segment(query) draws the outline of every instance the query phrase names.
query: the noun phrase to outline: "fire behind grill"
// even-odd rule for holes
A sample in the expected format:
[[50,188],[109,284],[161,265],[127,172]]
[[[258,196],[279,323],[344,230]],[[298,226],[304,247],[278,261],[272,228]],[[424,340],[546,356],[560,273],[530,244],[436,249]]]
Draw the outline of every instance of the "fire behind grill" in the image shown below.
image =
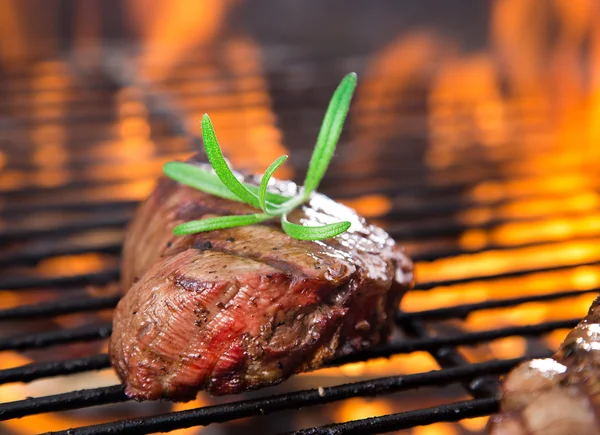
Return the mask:
[[[392,343],[332,362],[330,370],[338,376],[331,386],[316,389],[310,373],[288,381],[292,391],[269,390],[211,405],[165,413],[166,403],[154,410],[141,403],[142,416],[124,419],[120,413],[102,417],[103,422],[54,434],[151,433],[227,422],[245,418],[291,411],[373,397],[392,400],[401,392],[424,406],[362,419],[359,411],[332,424],[301,430],[295,433],[377,433],[486,416],[497,409],[497,378],[526,357],[549,355],[561,338],[584,314],[600,284],[597,214],[597,177],[586,175],[586,162],[578,159],[578,150],[507,141],[500,146],[453,147],[453,138],[474,127],[467,121],[447,115],[468,109],[451,101],[427,101],[424,82],[409,92],[395,90],[392,78],[376,76],[366,71],[335,161],[321,190],[357,208],[406,246],[417,264],[418,286],[404,299]],[[196,120],[209,111],[220,137],[236,166],[264,167],[287,146],[292,154],[288,175],[301,179],[326,100],[338,79],[348,70],[365,71],[366,58],[334,59],[329,65],[295,52],[266,58],[262,70],[252,46],[242,42],[234,44],[235,60],[228,65],[211,66],[211,58],[190,59],[169,81],[146,82],[120,56],[107,57],[99,70],[80,70],[76,63],[56,62],[35,64],[6,74],[1,104],[10,116],[0,119],[8,138],[1,155],[3,163],[0,232],[0,288],[2,296],[0,349],[7,357],[0,373],[0,384],[24,383],[107,369],[106,339],[111,334],[110,311],[119,299],[114,293],[123,228],[138,201],[148,195],[164,161],[186,156],[198,147]],[[72,391],[29,397],[1,396],[0,417],[5,423],[2,430],[23,434],[18,418],[128,401],[120,384],[78,389],[74,382]],[[528,120],[508,119],[526,135],[538,134],[537,107],[518,107],[516,113]],[[300,73],[317,64],[323,69],[316,80],[303,84]],[[482,428],[480,419],[476,426],[460,425],[454,433],[471,433]],[[375,367],[382,357],[393,361],[380,374]],[[436,141],[448,141],[442,152],[430,145]],[[428,112],[443,117],[430,126]],[[439,367],[423,364],[428,353]],[[345,376],[362,375],[339,382],[341,369]]]

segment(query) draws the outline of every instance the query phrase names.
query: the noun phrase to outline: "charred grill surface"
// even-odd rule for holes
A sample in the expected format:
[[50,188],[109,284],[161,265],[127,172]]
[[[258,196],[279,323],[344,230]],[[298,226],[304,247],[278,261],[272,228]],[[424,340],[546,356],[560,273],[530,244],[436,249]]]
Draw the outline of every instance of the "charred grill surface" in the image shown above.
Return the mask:
[[[312,433],[350,432],[375,433],[497,413],[498,397],[487,381],[527,359],[551,357],[563,330],[578,325],[598,291],[598,277],[597,177],[586,141],[563,142],[575,131],[587,131],[579,110],[565,124],[547,125],[549,107],[540,100],[515,98],[499,70],[500,93],[489,94],[490,86],[476,87],[493,100],[474,100],[471,90],[458,102],[463,74],[450,74],[458,80],[425,81],[417,91],[393,73],[406,68],[405,62],[392,62],[378,72],[379,54],[317,53],[287,44],[263,49],[260,63],[253,54],[232,56],[227,44],[189,54],[172,76],[147,83],[135,74],[138,57],[115,62],[101,74],[76,74],[70,59],[8,66],[3,77],[5,143],[0,157],[1,175],[0,225],[3,304],[0,315],[6,326],[0,345],[4,352],[0,381],[7,384],[7,400],[0,405],[0,420],[29,417],[0,426],[50,430],[50,425],[32,423],[38,414],[66,411],[77,420],[63,420],[64,434],[151,433],[210,424],[217,431],[237,430],[234,420],[243,418],[266,431],[290,431],[317,424],[313,417],[326,405],[332,421],[338,409],[357,406],[351,398],[379,396],[396,414],[347,422],[306,430]],[[277,396],[272,389],[232,402],[170,413],[168,403],[128,403],[122,385],[96,386],[96,370],[109,370],[110,358],[102,351],[112,329],[107,320],[119,298],[110,293],[120,272],[117,262],[122,248],[123,228],[163,162],[193,152],[201,146],[197,132],[198,110],[222,113],[223,143],[237,143],[237,147],[271,147],[272,141],[284,143],[301,171],[312,148],[316,126],[331,89],[352,64],[368,82],[349,119],[349,130],[322,186],[324,191],[357,204],[406,246],[422,274],[396,319],[398,333],[406,338],[332,360],[334,366],[360,361],[364,376],[333,381],[334,385],[318,390],[296,381]],[[166,253],[148,250],[139,242],[131,254],[150,256],[150,268]],[[97,406],[106,405],[103,424],[88,426]],[[473,433],[476,421],[439,429]],[[84,390],[64,392],[65,377],[80,373],[72,387]],[[489,71],[467,54],[467,63],[490,78]],[[422,356],[435,358],[440,369],[428,373],[431,364],[421,364]],[[384,356],[399,360],[380,366],[368,361]],[[255,133],[269,133],[262,125],[276,128],[258,145]],[[341,369],[306,378],[310,383]],[[250,167],[266,167],[266,154]],[[381,203],[362,200],[383,195]],[[129,270],[130,279],[144,277]],[[531,388],[520,397],[532,398]]]

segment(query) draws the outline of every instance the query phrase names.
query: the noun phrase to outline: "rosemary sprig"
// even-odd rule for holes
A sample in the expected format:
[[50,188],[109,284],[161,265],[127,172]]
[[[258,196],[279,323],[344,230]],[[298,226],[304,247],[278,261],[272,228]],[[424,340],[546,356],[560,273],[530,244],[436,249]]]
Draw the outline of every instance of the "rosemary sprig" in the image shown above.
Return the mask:
[[327,169],[335,150],[349,107],[356,86],[357,78],[356,73],[350,73],[344,77],[330,101],[309,165],[304,184],[297,196],[290,197],[267,191],[268,184],[272,176],[288,157],[284,155],[275,160],[266,170],[258,187],[239,181],[224,158],[209,116],[205,114],[202,120],[202,131],[205,149],[214,173],[200,168],[191,164],[179,162],[170,162],[164,165],[163,171],[168,177],[188,186],[226,199],[245,202],[263,213],[202,219],[179,224],[174,230],[174,234],[181,235],[254,224],[275,218],[280,218],[282,227],[286,234],[300,240],[320,240],[334,237],[348,230],[351,224],[345,221],[321,226],[304,226],[289,222],[287,215],[297,207],[309,200],[311,195],[318,187]]

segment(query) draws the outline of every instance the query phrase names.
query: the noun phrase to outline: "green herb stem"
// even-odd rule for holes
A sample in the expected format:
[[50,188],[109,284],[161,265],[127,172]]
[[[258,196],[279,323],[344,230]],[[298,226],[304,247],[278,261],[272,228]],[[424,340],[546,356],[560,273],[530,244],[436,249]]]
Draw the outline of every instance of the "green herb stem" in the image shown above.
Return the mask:
[[177,235],[183,235],[228,228],[250,225],[262,222],[272,218],[272,216],[261,214],[251,214],[249,215],[226,216],[197,220],[184,223],[179,225],[174,228],[174,233]]
[[267,168],[258,187],[240,181],[233,172],[224,157],[220,147],[210,118],[205,114],[202,120],[202,131],[205,150],[215,174],[191,164],[179,162],[168,162],[163,169],[164,173],[173,180],[191,187],[225,199],[244,202],[255,208],[264,211],[262,213],[234,216],[224,216],[197,220],[184,223],[174,227],[174,234],[183,235],[260,223],[275,218],[280,218],[283,231],[291,237],[301,240],[320,240],[334,237],[348,230],[351,226],[350,222],[340,222],[319,226],[306,226],[293,223],[288,220],[287,214],[309,200],[312,194],[318,187],[331,161],[345,121],[357,82],[356,73],[350,73],[344,77],[334,94],[326,112],[309,165],[303,186],[297,195],[289,197],[268,191],[268,183],[275,172],[286,160],[288,156],[282,156],[277,159]]
[[277,169],[287,160],[288,156],[284,155],[275,160],[267,169],[262,177],[259,189],[259,200],[260,208],[266,213],[272,215],[276,215],[277,213],[274,214],[268,210],[271,210],[267,204],[267,192],[268,184],[272,176]]
[[258,197],[247,189],[237,178],[230,169],[222,153],[219,145],[211,122],[209,116],[205,114],[202,120],[202,132],[204,140],[205,148],[208,158],[217,175],[224,185],[239,198],[245,202],[256,208],[260,208]]

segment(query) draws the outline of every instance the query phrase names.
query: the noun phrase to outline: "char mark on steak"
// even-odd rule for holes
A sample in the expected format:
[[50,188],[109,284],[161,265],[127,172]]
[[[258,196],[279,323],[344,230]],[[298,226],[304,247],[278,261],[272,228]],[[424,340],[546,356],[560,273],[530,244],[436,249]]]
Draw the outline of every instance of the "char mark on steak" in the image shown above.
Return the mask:
[[[401,297],[412,282],[412,264],[403,252],[383,230],[368,224],[352,210],[317,193],[308,204],[291,215],[293,221],[319,225],[346,219],[353,224],[349,231],[335,238],[322,241],[300,241],[289,237],[274,223],[219,230],[184,236],[174,236],[171,229],[183,222],[204,217],[257,212],[248,205],[219,198],[162,178],[156,190],[138,209],[128,230],[123,253],[122,286],[126,291],[115,312],[110,348],[111,362],[126,386],[127,395],[138,400],[164,398],[190,401],[200,389],[216,394],[232,394],[278,383],[296,373],[317,368],[334,357],[350,353],[386,341]],[[278,181],[273,188],[287,192],[296,188],[294,183]]]

